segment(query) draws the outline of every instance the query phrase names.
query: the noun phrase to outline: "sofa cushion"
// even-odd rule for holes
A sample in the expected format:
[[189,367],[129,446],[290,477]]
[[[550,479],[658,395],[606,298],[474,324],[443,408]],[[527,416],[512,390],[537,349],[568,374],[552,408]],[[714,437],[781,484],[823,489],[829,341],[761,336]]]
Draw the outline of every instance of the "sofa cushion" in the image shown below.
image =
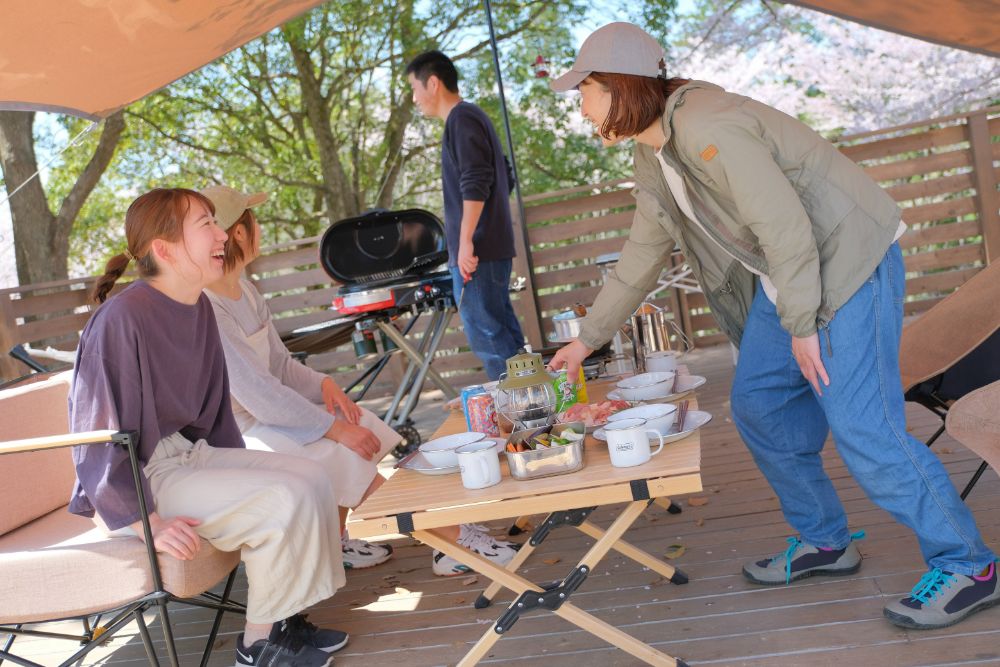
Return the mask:
[[[64,506],[0,538],[0,623],[22,623],[84,615],[120,606],[154,590],[145,545],[136,537],[107,538],[91,520],[68,513]],[[239,564],[240,552],[221,552],[202,540],[202,547],[194,560],[182,561],[164,554],[158,556],[165,589],[179,597],[191,597],[211,588]]]
[[[67,504],[75,479],[75,471],[72,461],[70,447],[53,450],[0,456],[0,508],[0,535]],[[63,372],[41,380],[0,391],[0,440],[14,440],[68,433],[68,415],[67,402],[72,372]]]

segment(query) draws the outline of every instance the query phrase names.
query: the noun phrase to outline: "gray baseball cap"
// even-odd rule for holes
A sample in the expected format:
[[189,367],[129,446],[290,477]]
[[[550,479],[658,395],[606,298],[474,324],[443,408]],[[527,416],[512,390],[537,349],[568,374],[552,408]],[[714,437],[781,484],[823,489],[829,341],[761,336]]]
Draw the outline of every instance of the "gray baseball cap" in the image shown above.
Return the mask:
[[566,92],[576,88],[593,72],[628,74],[656,78],[666,78],[665,51],[655,39],[636,25],[625,22],[614,22],[601,27],[589,35],[580,48],[577,58],[570,71],[552,81],[549,85],[554,92]]

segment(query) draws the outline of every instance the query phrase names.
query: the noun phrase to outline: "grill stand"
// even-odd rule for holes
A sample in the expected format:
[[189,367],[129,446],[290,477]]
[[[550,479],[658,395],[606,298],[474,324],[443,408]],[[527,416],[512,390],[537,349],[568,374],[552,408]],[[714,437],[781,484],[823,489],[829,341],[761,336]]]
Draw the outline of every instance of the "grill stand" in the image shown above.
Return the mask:
[[[375,323],[382,331],[409,359],[402,381],[384,418],[385,422],[391,426],[403,425],[418,401],[420,392],[426,377],[430,377],[431,381],[442,390],[448,400],[453,399],[458,395],[454,388],[442,378],[438,372],[430,367],[443,337],[452,314],[451,308],[434,310],[430,324],[421,341],[419,348],[414,348],[395,327],[385,320],[380,319]],[[396,412],[405,397],[405,401],[397,419]]]

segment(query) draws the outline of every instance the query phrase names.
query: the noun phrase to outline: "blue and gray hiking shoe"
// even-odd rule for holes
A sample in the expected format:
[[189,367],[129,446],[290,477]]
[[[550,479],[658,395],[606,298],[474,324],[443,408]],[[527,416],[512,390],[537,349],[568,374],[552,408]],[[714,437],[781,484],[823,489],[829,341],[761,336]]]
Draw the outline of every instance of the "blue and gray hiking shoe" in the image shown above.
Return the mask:
[[884,607],[884,615],[889,621],[900,627],[915,629],[932,629],[950,626],[977,612],[1000,603],[1000,585],[997,574],[997,563],[993,562],[981,575],[967,576],[934,569],[923,576],[908,596]]
[[784,585],[796,580],[816,575],[837,576],[850,574],[858,571],[861,565],[862,557],[853,541],[864,537],[864,530],[851,535],[852,542],[843,549],[830,549],[818,547],[805,543],[794,537],[787,538],[789,546],[785,551],[772,558],[761,560],[743,566],[743,575],[751,582],[762,585]]
[[307,614],[296,614],[276,624],[282,632],[298,638],[306,644],[326,653],[332,653],[346,646],[349,640],[349,634],[338,630],[318,627],[307,620]]

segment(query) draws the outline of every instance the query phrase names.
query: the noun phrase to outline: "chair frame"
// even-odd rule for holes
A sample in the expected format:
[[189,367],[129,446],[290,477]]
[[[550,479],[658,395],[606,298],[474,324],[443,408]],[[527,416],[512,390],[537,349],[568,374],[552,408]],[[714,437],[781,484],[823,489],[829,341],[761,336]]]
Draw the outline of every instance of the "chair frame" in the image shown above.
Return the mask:
[[[0,455],[79,445],[108,444],[124,447],[128,452],[138,499],[144,538],[154,590],[125,605],[85,616],[52,619],[30,623],[47,623],[79,619],[83,624],[83,633],[78,635],[24,629],[22,624],[0,624],[0,634],[6,633],[10,635],[0,648],[0,665],[5,660],[24,667],[46,667],[40,664],[15,655],[10,651],[17,636],[31,636],[78,641],[84,645],[59,665],[67,667],[81,660],[95,648],[107,641],[132,620],[136,621],[150,664],[156,667],[160,665],[144,617],[145,612],[154,609],[158,610],[166,646],[168,663],[173,667],[180,667],[167,605],[172,602],[212,609],[217,612],[199,665],[207,667],[224,613],[245,614],[245,605],[229,600],[237,569],[233,569],[228,576],[222,596],[207,591],[197,598],[180,598],[165,590],[154,544],[148,510],[142,487],[142,474],[138,457],[138,433],[134,431],[95,431],[91,432],[29,439],[0,443]],[[109,623],[98,625],[104,615],[113,615]]]

